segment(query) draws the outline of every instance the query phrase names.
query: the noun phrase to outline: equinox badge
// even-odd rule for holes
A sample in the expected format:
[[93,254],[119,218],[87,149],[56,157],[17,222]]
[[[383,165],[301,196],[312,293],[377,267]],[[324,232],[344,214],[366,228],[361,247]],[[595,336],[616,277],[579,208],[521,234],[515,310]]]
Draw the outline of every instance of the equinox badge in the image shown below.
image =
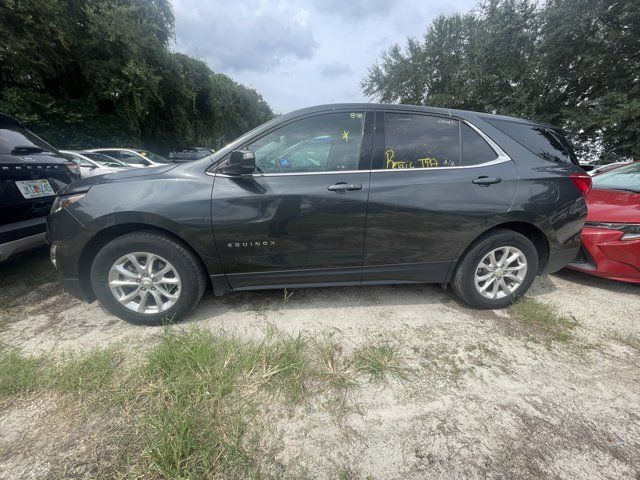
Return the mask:
[[228,248],[254,247],[273,246],[277,245],[275,241],[260,241],[256,242],[229,242],[228,244]]

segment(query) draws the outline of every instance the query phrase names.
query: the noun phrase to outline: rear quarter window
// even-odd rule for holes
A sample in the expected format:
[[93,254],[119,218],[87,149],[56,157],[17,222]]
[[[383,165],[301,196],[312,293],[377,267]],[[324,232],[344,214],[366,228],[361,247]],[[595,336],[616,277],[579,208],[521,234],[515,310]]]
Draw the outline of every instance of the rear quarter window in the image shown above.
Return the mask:
[[489,123],[503,132],[540,158],[558,163],[579,164],[574,154],[569,143],[560,132],[551,128],[539,125],[508,121],[509,120],[487,119]]
[[493,149],[479,134],[466,124],[462,124],[461,128],[462,148],[462,166],[485,164],[498,158],[497,154]]

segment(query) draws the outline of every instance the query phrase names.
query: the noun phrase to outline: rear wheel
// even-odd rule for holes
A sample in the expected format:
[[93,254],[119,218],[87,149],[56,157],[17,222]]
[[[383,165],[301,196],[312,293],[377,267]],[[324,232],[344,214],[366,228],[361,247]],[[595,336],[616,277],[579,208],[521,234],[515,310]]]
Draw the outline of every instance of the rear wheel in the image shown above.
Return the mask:
[[453,278],[452,285],[455,292],[461,299],[473,307],[487,309],[504,308],[525,294],[531,285],[538,270],[538,256],[536,248],[528,238],[516,232],[509,230],[495,230],[479,238],[468,250],[458,264]]
[[151,231],[138,231],[119,237],[106,244],[97,254],[91,267],[91,282],[97,298],[107,310],[120,318],[135,324],[156,325],[178,320],[190,312],[197,304],[204,292],[206,285],[206,276],[204,270],[192,253],[179,242],[169,236]]

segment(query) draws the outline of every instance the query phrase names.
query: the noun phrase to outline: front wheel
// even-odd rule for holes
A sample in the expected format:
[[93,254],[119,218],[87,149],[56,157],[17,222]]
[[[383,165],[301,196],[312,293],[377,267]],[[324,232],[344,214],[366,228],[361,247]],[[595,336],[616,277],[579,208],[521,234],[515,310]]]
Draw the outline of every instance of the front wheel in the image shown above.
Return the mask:
[[138,231],[118,237],[105,245],[97,254],[91,268],[91,283],[96,296],[104,308],[120,318],[134,324],[155,325],[178,320],[190,312],[196,306],[203,294],[206,286],[206,277],[203,267],[190,251],[182,244],[169,236],[151,231]]
[[496,309],[506,307],[525,294],[531,285],[538,270],[538,256],[536,248],[528,238],[516,232],[508,230],[495,230],[479,238],[467,251],[457,266],[452,283],[453,288],[458,297],[473,307],[485,309]]

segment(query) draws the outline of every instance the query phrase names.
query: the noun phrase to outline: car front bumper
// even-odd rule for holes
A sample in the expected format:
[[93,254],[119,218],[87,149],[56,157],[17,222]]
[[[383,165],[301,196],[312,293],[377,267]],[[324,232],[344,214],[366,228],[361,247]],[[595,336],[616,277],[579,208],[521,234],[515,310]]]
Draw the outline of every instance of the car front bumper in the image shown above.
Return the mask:
[[95,233],[88,230],[72,215],[66,209],[49,216],[47,220],[47,239],[51,245],[51,260],[58,273],[58,280],[63,289],[77,298],[84,301],[90,302],[95,299],[91,287],[87,284],[88,280],[82,280],[87,277],[82,273],[89,268],[83,262],[81,254]]
[[628,240],[621,240],[623,233],[617,230],[611,230],[598,228],[584,227],[582,235],[582,243],[580,251],[576,259],[567,267],[590,274],[614,280],[636,283],[640,283],[640,239]]

